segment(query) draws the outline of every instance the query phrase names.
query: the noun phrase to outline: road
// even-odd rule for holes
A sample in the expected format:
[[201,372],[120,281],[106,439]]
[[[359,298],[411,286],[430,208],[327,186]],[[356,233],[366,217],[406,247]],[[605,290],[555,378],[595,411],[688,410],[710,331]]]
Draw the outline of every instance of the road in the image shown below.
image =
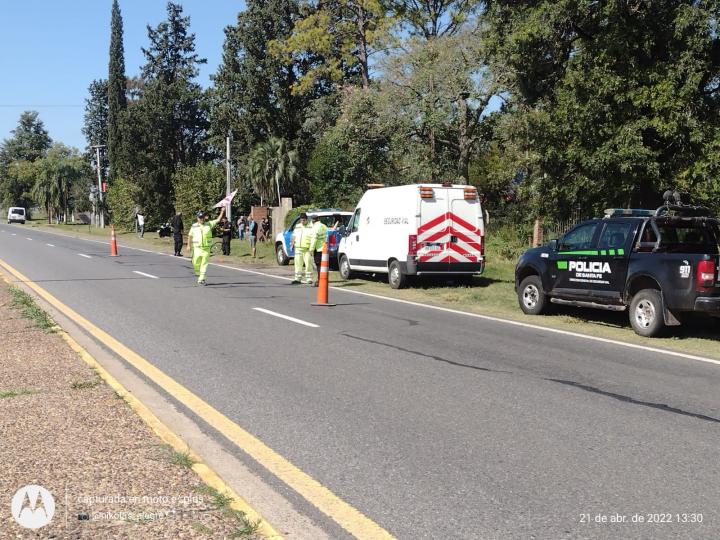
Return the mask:
[[[335,308],[311,308],[314,290],[270,276],[211,266],[207,287],[196,287],[188,260],[128,249],[111,259],[106,245],[15,226],[0,225],[0,258],[182,384],[397,538],[720,538],[720,471],[716,465],[720,448],[720,366],[581,338],[335,290],[330,291]],[[333,538],[350,537],[339,525],[287,488],[286,495]],[[632,523],[633,517],[667,513],[674,523]],[[702,514],[702,523],[680,523],[689,512]],[[263,469],[238,449],[237,454],[258,470]],[[309,326],[271,314],[267,311],[315,325]],[[610,523],[618,515],[627,523]]]

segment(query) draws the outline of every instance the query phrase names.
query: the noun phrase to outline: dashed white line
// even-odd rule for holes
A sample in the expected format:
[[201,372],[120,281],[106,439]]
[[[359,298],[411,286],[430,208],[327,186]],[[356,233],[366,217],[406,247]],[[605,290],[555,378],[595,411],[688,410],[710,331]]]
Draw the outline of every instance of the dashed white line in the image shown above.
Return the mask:
[[26,239],[32,241],[33,239],[34,238],[26,237]]
[[292,317],[261,308],[255,306],[254,310],[273,316],[280,318],[303,325],[308,327],[315,328],[319,328],[319,325],[318,325]]
[[55,245],[48,243],[47,242],[46,246],[51,247],[55,247]]
[[11,233],[12,236],[16,236],[16,233]]
[[133,271],[133,273],[139,274],[139,275],[154,279],[159,279],[159,277],[146,273],[139,271]]
[[88,255],[80,253],[77,254],[80,256],[86,258],[91,259],[92,257]]

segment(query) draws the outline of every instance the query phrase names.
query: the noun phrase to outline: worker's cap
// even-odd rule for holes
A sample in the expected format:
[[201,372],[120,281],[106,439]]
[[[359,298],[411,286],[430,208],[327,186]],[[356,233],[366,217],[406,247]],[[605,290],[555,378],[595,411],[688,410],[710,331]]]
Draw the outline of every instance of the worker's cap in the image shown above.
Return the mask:
[[300,219],[307,219],[307,214],[303,212],[303,213],[300,214]]
[[319,219],[319,215],[317,214],[311,214],[310,217],[312,220],[316,220]]
[[204,211],[198,211],[196,215],[197,218],[202,218],[206,215]]

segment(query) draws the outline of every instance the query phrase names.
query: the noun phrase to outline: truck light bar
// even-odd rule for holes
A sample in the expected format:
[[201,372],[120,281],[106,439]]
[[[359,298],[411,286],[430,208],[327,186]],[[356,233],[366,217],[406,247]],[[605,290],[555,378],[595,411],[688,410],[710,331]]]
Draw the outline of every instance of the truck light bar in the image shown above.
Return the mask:
[[478,198],[478,193],[476,188],[472,187],[467,187],[465,188],[464,189],[464,198],[467,200],[477,200]]
[[604,211],[605,217],[621,217],[625,216],[634,217],[650,217],[655,215],[655,211],[644,209],[636,209],[614,208],[609,208]]

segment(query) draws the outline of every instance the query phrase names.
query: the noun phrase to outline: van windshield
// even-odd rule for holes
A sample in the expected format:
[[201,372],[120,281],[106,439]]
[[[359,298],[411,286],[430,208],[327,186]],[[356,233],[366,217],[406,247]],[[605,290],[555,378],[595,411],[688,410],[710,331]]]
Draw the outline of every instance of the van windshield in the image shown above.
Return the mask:
[[23,208],[11,208],[10,211],[11,213],[23,215],[25,214],[25,209]]
[[719,250],[718,246],[717,225],[709,223],[699,222],[656,222],[660,237],[659,249],[663,251],[670,252],[698,254],[718,254]]

